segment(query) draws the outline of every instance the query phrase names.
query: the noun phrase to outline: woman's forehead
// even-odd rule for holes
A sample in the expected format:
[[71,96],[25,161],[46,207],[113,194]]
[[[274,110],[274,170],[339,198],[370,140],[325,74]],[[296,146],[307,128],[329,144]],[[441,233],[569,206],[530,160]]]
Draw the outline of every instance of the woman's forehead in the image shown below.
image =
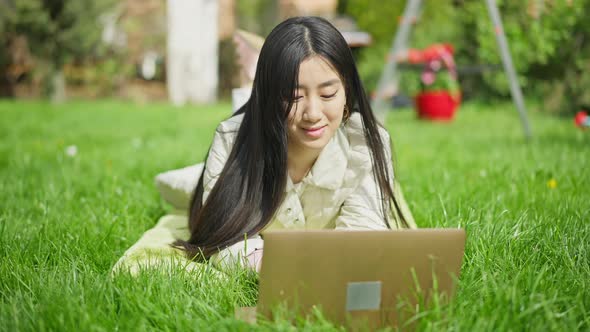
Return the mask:
[[311,88],[322,87],[341,84],[341,76],[330,62],[324,58],[318,55],[309,57],[302,61],[299,68],[298,83],[298,88]]

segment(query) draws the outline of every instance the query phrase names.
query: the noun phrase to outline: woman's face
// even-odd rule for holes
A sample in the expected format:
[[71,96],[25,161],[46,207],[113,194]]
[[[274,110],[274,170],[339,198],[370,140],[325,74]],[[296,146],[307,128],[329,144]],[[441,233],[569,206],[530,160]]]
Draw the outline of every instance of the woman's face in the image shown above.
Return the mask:
[[346,98],[344,85],[338,74],[326,60],[319,56],[312,56],[300,64],[298,85],[293,106],[289,112],[288,133],[289,146],[298,150],[304,149],[320,150],[325,147],[341,124],[343,116]]

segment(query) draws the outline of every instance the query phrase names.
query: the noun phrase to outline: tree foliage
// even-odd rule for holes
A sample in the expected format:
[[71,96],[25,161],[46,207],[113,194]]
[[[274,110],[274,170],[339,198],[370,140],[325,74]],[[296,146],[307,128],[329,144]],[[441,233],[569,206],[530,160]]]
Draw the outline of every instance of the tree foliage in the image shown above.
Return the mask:
[[[590,83],[590,24],[585,14],[590,12],[590,0],[525,0],[519,1],[497,0],[515,67],[526,96],[545,98],[545,108],[559,112],[572,112],[581,105],[590,103]],[[423,2],[422,11],[410,39],[410,47],[423,47],[431,43],[450,42],[455,46],[457,63],[465,65],[481,64],[502,65],[494,34],[495,29],[489,17],[484,0],[431,0]],[[384,58],[397,29],[398,19],[407,2],[402,0],[379,2],[368,0],[347,0],[341,10],[357,19],[359,27],[371,33],[375,42],[374,46],[365,50],[361,57],[360,69],[369,87],[374,87],[384,65]],[[509,97],[509,86],[506,76],[502,70],[486,72],[476,76],[462,78],[463,89],[469,94],[484,97]]]
[[276,0],[241,0],[236,2],[236,10],[239,28],[244,29],[250,32],[264,36],[268,35],[272,29],[278,22],[278,5]]
[[26,35],[32,52],[37,56],[59,67],[74,57],[86,55],[94,50],[101,36],[102,28],[98,19],[100,15],[113,6],[114,0],[6,0],[0,3],[0,10],[2,17],[2,29],[5,34]]
[[98,18],[114,4],[114,0],[2,0],[0,4],[0,32],[5,44],[9,43],[11,39],[21,35],[26,37],[30,51],[40,63],[44,64],[43,68],[49,78],[56,73],[61,72],[64,64],[76,58],[81,58],[93,53],[97,50],[103,29]]

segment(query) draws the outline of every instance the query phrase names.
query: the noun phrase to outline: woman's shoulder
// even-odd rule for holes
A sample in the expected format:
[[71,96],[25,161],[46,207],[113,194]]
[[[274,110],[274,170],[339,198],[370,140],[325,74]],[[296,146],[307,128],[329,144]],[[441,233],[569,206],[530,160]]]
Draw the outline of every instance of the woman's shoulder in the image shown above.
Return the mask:
[[235,115],[230,118],[223,121],[217,126],[211,147],[211,153],[219,155],[226,155],[231,149],[234,143],[237,136],[238,131],[243,119],[243,114],[238,114],[240,115]]
[[[345,133],[352,148],[358,148],[363,146],[367,146],[366,138],[364,132],[364,127],[362,117],[359,112],[353,112],[344,127]],[[384,144],[389,145],[390,136],[387,130],[380,125],[378,125],[379,134]]]
[[[345,125],[341,127],[337,139],[343,151],[347,158],[346,168],[342,185],[343,188],[349,188],[351,191],[358,187],[366,177],[366,175],[371,173],[373,169],[373,162],[372,154],[366,139],[362,117],[359,112],[352,113]],[[391,159],[390,141],[389,134],[386,129],[378,125],[380,136],[384,146],[384,152],[386,159]]]
[[226,134],[237,133],[238,130],[243,120],[244,115],[243,113],[241,114],[233,115],[233,116],[221,122],[218,126],[216,130],[218,132],[222,134]]

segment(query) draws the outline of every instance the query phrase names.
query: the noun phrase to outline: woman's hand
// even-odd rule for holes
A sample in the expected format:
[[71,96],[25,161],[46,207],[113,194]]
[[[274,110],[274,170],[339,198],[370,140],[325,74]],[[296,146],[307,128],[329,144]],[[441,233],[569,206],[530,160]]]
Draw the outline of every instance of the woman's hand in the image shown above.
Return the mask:
[[263,254],[263,249],[261,248],[257,248],[252,252],[245,257],[246,259],[246,266],[247,266],[258,273],[260,272],[261,263]]

